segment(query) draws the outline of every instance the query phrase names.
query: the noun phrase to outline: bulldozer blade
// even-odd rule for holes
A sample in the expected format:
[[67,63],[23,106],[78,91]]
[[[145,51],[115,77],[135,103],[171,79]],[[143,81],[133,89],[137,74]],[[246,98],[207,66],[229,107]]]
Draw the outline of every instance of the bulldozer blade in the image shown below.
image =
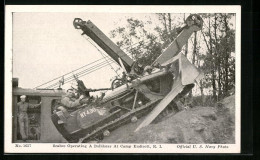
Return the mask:
[[204,76],[204,74],[191,63],[182,53],[179,53],[179,54],[165,62],[164,63],[163,65],[168,65],[172,63],[177,60],[179,60],[179,64],[181,73],[181,78],[182,82],[180,82],[184,85],[187,85],[195,82],[201,80]]
[[144,120],[137,128],[135,131],[136,132],[142,128],[148,125],[162,112],[175,97],[182,91],[185,86],[183,85],[179,82],[176,86],[172,88],[172,89],[158,105],[150,112]]
[[181,73],[182,77],[181,75],[182,83],[182,85],[186,85],[194,83],[196,80],[200,79],[201,75],[200,71],[188,60],[181,52],[180,57],[181,61],[180,62],[181,69],[182,75]]

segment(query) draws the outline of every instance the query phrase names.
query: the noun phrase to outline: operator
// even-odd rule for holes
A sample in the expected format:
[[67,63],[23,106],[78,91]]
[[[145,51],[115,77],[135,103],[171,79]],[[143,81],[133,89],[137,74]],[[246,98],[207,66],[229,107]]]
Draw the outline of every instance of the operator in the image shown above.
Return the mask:
[[[83,104],[88,104],[92,103],[93,99],[93,97],[83,96],[85,95],[80,95],[78,99],[77,99],[73,90],[74,89],[69,89],[68,88],[67,93],[61,100],[61,106],[59,106],[56,108],[66,113],[67,111],[70,112],[78,108],[79,107],[83,106]],[[103,98],[105,94],[102,94],[100,98],[97,97],[95,101],[97,103]],[[67,108],[64,108],[65,107]]]
[[75,94],[73,90],[74,89],[69,89],[68,88],[67,93],[61,100],[61,104],[66,107],[68,108],[72,108],[77,107],[81,105],[82,105],[82,104],[81,100],[85,97],[82,95],[77,99],[76,100]]
[[143,62],[139,60],[139,61],[134,62],[134,63],[131,69],[130,74],[139,76],[143,74],[144,70],[144,66]]
[[25,102],[26,97],[27,96],[24,95],[20,96],[21,102],[19,102],[17,103],[18,111],[18,120],[20,129],[20,133],[22,137],[22,140],[25,141],[28,139],[28,129],[29,121],[27,112],[28,108],[35,108],[40,106],[41,105],[41,101],[39,104],[32,104]]

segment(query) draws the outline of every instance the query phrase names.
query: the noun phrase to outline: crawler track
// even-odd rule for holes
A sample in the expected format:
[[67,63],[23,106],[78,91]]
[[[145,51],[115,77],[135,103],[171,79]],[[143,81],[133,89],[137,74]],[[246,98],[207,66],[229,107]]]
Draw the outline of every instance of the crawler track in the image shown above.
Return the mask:
[[[92,140],[93,140],[97,139],[95,138],[102,135],[105,130],[113,131],[115,129],[125,124],[130,122],[132,117],[134,116],[138,118],[139,118],[145,115],[156,106],[157,103],[160,102],[161,99],[157,99],[157,100],[152,101],[143,106],[130,111],[123,115],[107,123],[106,123],[101,127],[99,127],[95,130],[83,137],[79,139],[78,143],[86,143]],[[189,85],[185,86],[183,90],[175,97],[173,101],[177,101],[182,97],[186,95],[193,87],[195,85],[191,84],[193,85]],[[105,121],[104,119],[103,123]]]
[[[89,134],[88,134],[84,137],[79,140],[79,143],[85,143],[93,139],[95,139],[95,137],[100,136],[105,130],[109,130],[111,131],[115,129],[124,124],[129,122],[133,116],[136,116],[138,118],[142,116],[147,113],[147,111],[152,109],[155,106],[156,102],[157,102],[161,101],[159,99],[151,102],[150,102],[143,106],[135,109],[129,112],[114,120],[109,122],[101,127],[98,128]],[[154,106],[152,106],[153,104]]]

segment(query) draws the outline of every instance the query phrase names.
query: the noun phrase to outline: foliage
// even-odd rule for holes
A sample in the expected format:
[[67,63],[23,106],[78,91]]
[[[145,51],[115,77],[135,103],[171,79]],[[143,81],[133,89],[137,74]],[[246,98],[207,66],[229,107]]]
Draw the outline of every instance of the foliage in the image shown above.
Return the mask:
[[[205,78],[199,82],[197,87],[200,92],[201,97],[206,93],[207,95],[211,94],[214,100],[219,100],[229,95],[229,90],[235,87],[235,57],[231,55],[235,53],[235,35],[234,24],[231,23],[235,16],[234,14],[217,13],[215,14],[200,14],[204,22],[202,31],[193,34],[188,43],[183,47],[182,51],[192,63],[205,73]],[[155,16],[160,25],[154,23],[149,20],[145,21],[140,19],[130,18],[127,19],[127,25],[118,27],[110,32],[111,38],[116,40],[116,44],[122,49],[130,54],[132,59],[142,61],[146,65],[151,64],[175,38],[176,38],[180,31],[181,24],[183,24],[186,15],[184,14],[159,13]],[[153,31],[146,28],[152,25],[154,25]]]

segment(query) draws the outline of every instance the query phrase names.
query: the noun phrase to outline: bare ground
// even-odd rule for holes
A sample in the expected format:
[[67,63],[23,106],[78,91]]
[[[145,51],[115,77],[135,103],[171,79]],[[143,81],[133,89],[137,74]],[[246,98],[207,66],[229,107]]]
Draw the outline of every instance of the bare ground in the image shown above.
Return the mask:
[[198,144],[203,143],[207,143],[230,144],[235,143],[235,138],[234,134],[235,130],[235,96],[231,96],[226,98],[214,106],[208,107],[197,106],[193,108],[183,110],[174,115],[168,115],[164,120],[159,122],[155,124],[151,124],[148,126],[141,129],[137,132],[134,131],[144,118],[140,119],[135,123],[131,123],[121,127],[113,131],[110,136],[104,138],[103,143],[194,143]]

